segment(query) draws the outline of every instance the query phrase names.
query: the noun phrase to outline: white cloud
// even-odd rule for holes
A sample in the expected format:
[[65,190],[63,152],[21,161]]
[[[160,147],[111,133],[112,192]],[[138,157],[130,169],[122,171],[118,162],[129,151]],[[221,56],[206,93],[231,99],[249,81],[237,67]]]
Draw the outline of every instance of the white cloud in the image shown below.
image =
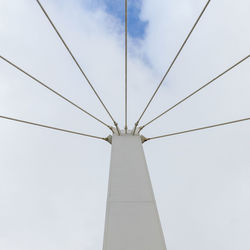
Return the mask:
[[[110,148],[108,144],[83,138],[0,120],[0,222],[0,248],[5,250],[26,249],[75,249],[94,250],[101,249],[102,242]],[[249,193],[250,161],[248,153],[249,143],[249,122],[240,124],[146,143],[145,149],[167,242],[168,249],[249,249],[250,243],[248,237],[250,219],[248,212],[250,208]],[[145,122],[203,84],[249,53],[249,2],[245,0],[235,1],[212,1],[201,21],[145,116]],[[0,0],[0,53],[63,94],[109,123],[109,119],[82,77],[41,11],[35,1],[24,0],[14,1]],[[42,2],[75,55],[116,119],[123,125],[124,59],[122,29],[119,22],[99,8],[87,9],[78,1],[64,1]],[[129,78],[129,122],[131,127],[146,103],[204,5],[205,1],[148,1],[143,1],[142,18],[150,23],[144,41],[137,42],[130,38]],[[157,122],[143,132],[147,136],[160,134],[249,116],[249,60],[234,70]],[[0,114],[104,136],[108,135],[109,131],[74,108],[1,61],[0,66]],[[151,65],[146,64],[142,57],[147,57]]]

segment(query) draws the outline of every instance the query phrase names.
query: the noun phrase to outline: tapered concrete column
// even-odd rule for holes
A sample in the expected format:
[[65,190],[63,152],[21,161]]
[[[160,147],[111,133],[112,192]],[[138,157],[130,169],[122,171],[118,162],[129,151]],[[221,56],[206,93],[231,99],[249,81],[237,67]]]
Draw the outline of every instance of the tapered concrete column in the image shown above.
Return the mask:
[[129,134],[120,136],[116,135],[112,136],[112,146],[110,172],[105,225],[104,242],[103,250],[166,250],[164,238],[155,201],[151,183],[142,146],[141,139],[138,135],[133,136]]

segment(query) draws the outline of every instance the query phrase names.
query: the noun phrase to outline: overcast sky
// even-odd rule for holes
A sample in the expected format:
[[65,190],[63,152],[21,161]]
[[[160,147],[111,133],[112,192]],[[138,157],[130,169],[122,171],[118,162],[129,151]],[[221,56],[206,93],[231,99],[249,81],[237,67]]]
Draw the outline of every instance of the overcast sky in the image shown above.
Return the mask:
[[[0,120],[0,250],[101,250],[102,246],[110,154],[111,146],[105,142],[4,120]],[[168,250],[250,250],[250,213],[250,121],[237,124],[148,142],[143,144],[165,236]],[[124,127],[124,38],[123,1],[107,0],[40,0],[120,126]],[[246,0],[212,0],[204,15],[143,119],[142,124],[146,122],[222,72],[250,53],[250,2]],[[0,0],[0,54],[10,60],[109,124],[110,120],[101,106],[46,19],[35,0]],[[153,0],[135,1],[129,0],[129,51],[128,74],[129,127],[131,128],[152,94],[205,4],[207,0]],[[249,59],[192,98],[145,129],[142,134],[148,137],[233,120],[250,117],[250,63]],[[106,136],[110,133],[106,128],[4,62],[0,60],[0,115],[8,116],[96,135]]]

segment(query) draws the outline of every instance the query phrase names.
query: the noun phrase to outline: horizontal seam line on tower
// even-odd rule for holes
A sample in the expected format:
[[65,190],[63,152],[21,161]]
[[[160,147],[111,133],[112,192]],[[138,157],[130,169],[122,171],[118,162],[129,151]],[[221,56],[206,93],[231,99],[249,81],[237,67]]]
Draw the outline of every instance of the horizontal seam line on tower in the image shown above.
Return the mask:
[[148,201],[110,201],[110,200],[107,202],[114,203],[154,203],[155,201],[154,200]]

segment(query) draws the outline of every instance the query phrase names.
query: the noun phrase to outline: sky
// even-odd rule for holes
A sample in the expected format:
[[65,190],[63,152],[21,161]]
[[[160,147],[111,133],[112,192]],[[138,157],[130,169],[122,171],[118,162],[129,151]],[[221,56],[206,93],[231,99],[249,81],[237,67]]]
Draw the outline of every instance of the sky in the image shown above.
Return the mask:
[[[102,247],[110,155],[111,146],[105,142],[4,120],[0,121],[0,249],[9,250],[83,250],[98,250]],[[219,128],[147,142],[143,144],[168,250],[209,250],[249,250],[250,211],[250,126],[249,121]],[[110,0],[40,0],[46,9],[91,81],[121,127],[124,127],[124,37],[123,2]],[[250,4],[247,0],[212,1],[150,107],[142,120],[142,125],[249,54],[250,48],[249,14]],[[0,54],[18,65],[79,105],[110,124],[110,120],[34,0],[0,0]],[[178,50],[206,2],[193,0],[146,0],[129,2],[128,79],[128,101],[129,129],[133,126]],[[250,91],[249,59],[178,107],[143,130],[142,134],[148,137],[249,117]],[[0,60],[0,115],[8,116],[99,136],[109,136],[109,130],[36,83],[4,62]]]
[[[146,20],[142,20],[140,16],[142,4],[142,1],[128,1],[128,32],[131,37],[136,38],[144,38],[145,33],[147,25],[147,21]],[[118,0],[120,1],[110,0],[106,0],[104,1],[103,2],[104,6],[104,10],[109,14],[113,16],[118,19],[121,23],[123,26],[125,22],[125,12],[124,1]]]

